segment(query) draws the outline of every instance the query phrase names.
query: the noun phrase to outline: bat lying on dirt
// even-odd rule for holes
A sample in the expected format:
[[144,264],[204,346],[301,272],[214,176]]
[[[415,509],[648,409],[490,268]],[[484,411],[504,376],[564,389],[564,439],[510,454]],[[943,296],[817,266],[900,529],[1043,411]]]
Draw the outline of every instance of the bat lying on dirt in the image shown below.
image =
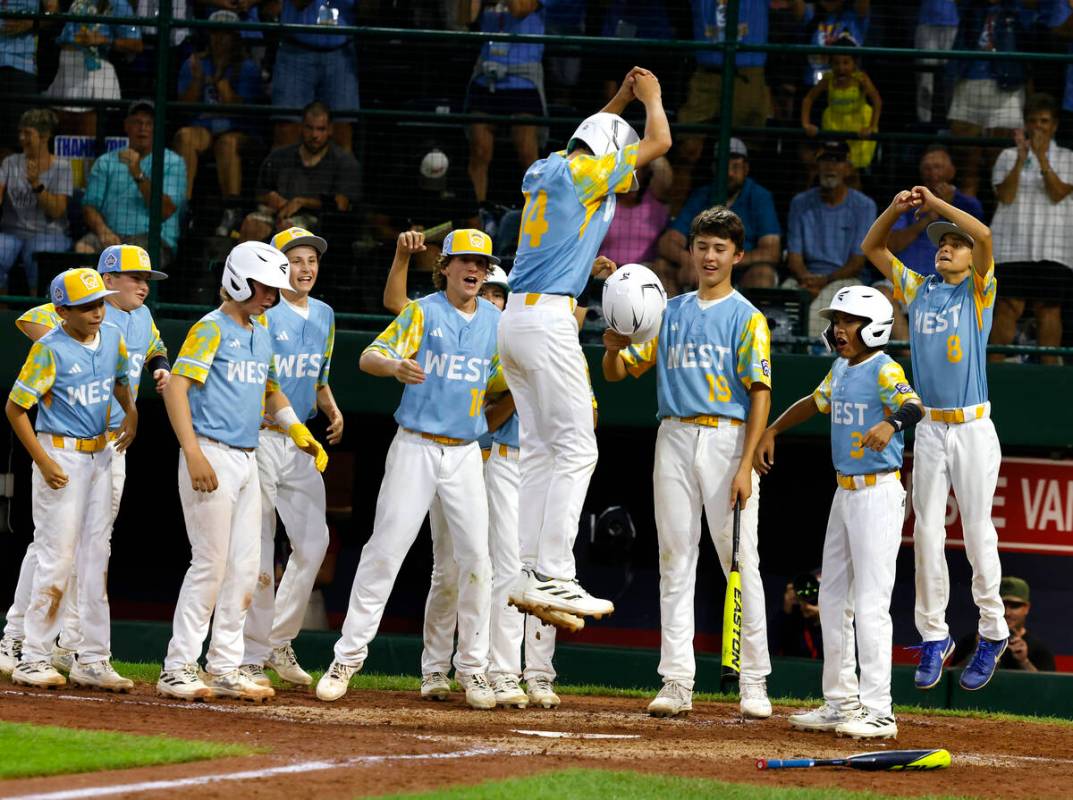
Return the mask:
[[946,768],[950,766],[952,756],[945,748],[931,750],[896,750],[857,754],[841,758],[827,759],[757,759],[756,764],[758,769],[804,768],[822,766],[838,766],[869,771],[913,771]]

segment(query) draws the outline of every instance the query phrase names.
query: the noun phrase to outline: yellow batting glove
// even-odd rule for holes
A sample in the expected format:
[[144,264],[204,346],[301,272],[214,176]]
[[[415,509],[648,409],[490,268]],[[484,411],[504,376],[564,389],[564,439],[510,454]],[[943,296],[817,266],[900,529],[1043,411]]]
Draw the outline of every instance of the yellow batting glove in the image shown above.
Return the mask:
[[328,463],[328,455],[322,446],[313,436],[306,426],[300,423],[291,424],[287,432],[299,448],[308,453],[314,458],[316,469],[320,472],[324,472]]

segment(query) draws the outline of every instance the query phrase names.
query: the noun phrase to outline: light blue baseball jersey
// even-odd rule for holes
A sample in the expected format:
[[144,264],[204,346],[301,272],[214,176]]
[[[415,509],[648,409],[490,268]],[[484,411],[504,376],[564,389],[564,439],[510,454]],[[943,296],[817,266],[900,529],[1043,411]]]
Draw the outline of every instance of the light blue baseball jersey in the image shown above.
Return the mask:
[[[133,399],[137,399],[145,363],[157,356],[167,356],[167,351],[148,307],[142,306],[129,313],[105,302],[105,321],[115,325],[121,332],[127,349],[129,369],[128,383]],[[28,322],[54,328],[62,322],[52,302],[28,310],[17,319],[16,324]],[[125,411],[115,402],[110,410],[109,429],[114,430],[121,426],[125,417]]]
[[659,337],[619,352],[630,374],[638,376],[654,365],[658,365],[657,378],[658,414],[659,418],[716,415],[746,421],[750,405],[749,389],[755,381],[771,387],[770,334],[765,316],[736,291],[704,308],[695,291],[670,299],[664,313]]
[[523,178],[522,191],[525,198],[517,254],[509,279],[512,292],[557,294],[576,297],[585,289],[593,263],[613,218],[616,205],[615,194],[627,192],[631,186],[639,147],[634,144],[604,156],[580,155],[568,160],[565,151],[559,151],[531,165]]
[[313,298],[308,298],[308,318],[304,317],[285,301],[280,302],[265,313],[263,321],[271,334],[276,378],[300,421],[310,419],[317,414],[316,395],[318,388],[328,385],[335,333],[334,312],[330,306]]
[[257,447],[265,394],[281,390],[275,376],[271,336],[261,323],[254,321],[248,330],[218,309],[202,317],[189,331],[172,370],[173,375],[183,376],[199,384],[191,388],[189,399],[194,430],[199,435],[239,448],[253,448]]
[[113,403],[114,384],[128,385],[129,365],[126,347],[120,329],[106,322],[101,325],[97,345],[92,349],[74,339],[61,327],[55,327],[33,344],[9,397],[13,403],[27,409],[39,403],[35,427],[37,431],[84,439],[98,436],[107,431],[109,408]]
[[900,364],[881,351],[860,364],[850,366],[847,359],[838,358],[823,381],[812,394],[819,411],[831,415],[831,437],[832,459],[837,472],[846,475],[859,475],[898,470],[902,465],[904,434],[900,432],[894,434],[885,448],[879,452],[863,447],[863,439],[869,429],[900,408],[907,400],[920,400],[910,385]]
[[499,392],[506,390],[497,352],[497,329],[500,312],[495,306],[479,297],[475,314],[469,321],[450,303],[441,291],[408,304],[399,315],[366,349],[392,359],[414,359],[427,375],[423,383],[406,385],[394,417],[400,426],[414,431],[474,442],[488,430],[483,404],[486,391]]
[[910,327],[911,360],[915,383],[925,406],[932,408],[960,408],[987,402],[986,348],[992,324],[997,287],[993,262],[984,277],[974,269],[962,283],[955,285],[947,283],[938,275],[924,276],[909,269],[895,257],[892,274],[896,298],[907,303]]
[[519,435],[520,426],[517,413],[515,413],[505,422],[493,432],[492,437],[493,442],[497,444],[502,444],[515,449],[520,448]]

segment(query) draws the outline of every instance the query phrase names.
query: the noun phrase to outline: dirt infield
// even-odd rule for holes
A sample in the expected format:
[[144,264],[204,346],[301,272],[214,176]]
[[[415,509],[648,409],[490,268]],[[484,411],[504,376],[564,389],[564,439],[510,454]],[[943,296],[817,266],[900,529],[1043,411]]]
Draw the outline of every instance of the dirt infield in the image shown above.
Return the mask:
[[[0,683],[0,720],[235,742],[268,750],[264,755],[70,776],[0,782],[0,797],[17,797],[78,789],[119,788],[102,796],[150,798],[254,797],[265,800],[313,795],[326,799],[422,790],[571,767],[633,770],[782,786],[826,786],[869,790],[897,795],[948,794],[987,798],[1073,797],[1073,726],[1015,723],[944,717],[900,716],[898,742],[870,746],[790,730],[784,717],[794,709],[778,708],[772,720],[741,722],[735,705],[699,703],[687,720],[654,720],[645,715],[643,700],[567,696],[559,710],[526,709],[479,712],[467,709],[460,693],[444,704],[421,701],[414,692],[353,691],[336,704],[321,704],[305,692],[285,691],[265,707],[227,703],[189,705],[157,698],[150,687],[139,686],[133,694],[117,696],[83,691],[38,692]],[[947,747],[953,754],[953,768],[942,772],[895,774],[813,769],[758,773],[755,757],[825,757],[891,747],[906,748]]]

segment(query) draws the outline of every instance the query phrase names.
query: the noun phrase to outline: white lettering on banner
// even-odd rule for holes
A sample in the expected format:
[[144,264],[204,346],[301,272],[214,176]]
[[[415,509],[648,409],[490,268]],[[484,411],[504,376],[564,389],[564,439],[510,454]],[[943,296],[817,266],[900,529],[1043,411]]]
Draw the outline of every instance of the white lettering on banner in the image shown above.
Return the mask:
[[290,378],[319,377],[320,369],[324,354],[316,353],[312,354],[302,353],[283,356],[274,353],[274,362],[277,378]]
[[863,425],[865,422],[865,413],[869,405],[862,403],[853,403],[837,400],[832,401],[832,424],[857,425]]
[[[961,304],[950,307],[947,311],[929,311],[916,314],[915,319],[915,326],[918,333],[929,334],[939,334],[951,329],[957,330],[959,322]],[[952,318],[948,320],[948,316]]]
[[715,369],[722,373],[724,369],[724,357],[730,353],[731,348],[707,343],[696,344],[691,341],[679,344],[673,344],[668,347],[668,369],[687,368],[697,368],[705,370]]
[[1027,527],[1032,530],[1045,530],[1052,523],[1057,531],[1065,532],[1073,530],[1073,481],[1066,481],[1064,499],[1059,480],[1032,480],[1022,477],[1021,484]]
[[264,384],[267,380],[267,364],[261,362],[249,360],[250,361],[236,361],[228,362],[227,369],[227,380],[253,384]]
[[464,355],[456,354],[437,354],[427,350],[424,370],[427,374],[455,381],[478,382],[486,379],[488,369],[491,363],[491,359],[471,358],[467,359]]
[[73,406],[84,406],[95,405],[110,399],[113,379],[109,378],[102,380],[94,381],[81,384],[75,387],[67,387],[68,403]]

